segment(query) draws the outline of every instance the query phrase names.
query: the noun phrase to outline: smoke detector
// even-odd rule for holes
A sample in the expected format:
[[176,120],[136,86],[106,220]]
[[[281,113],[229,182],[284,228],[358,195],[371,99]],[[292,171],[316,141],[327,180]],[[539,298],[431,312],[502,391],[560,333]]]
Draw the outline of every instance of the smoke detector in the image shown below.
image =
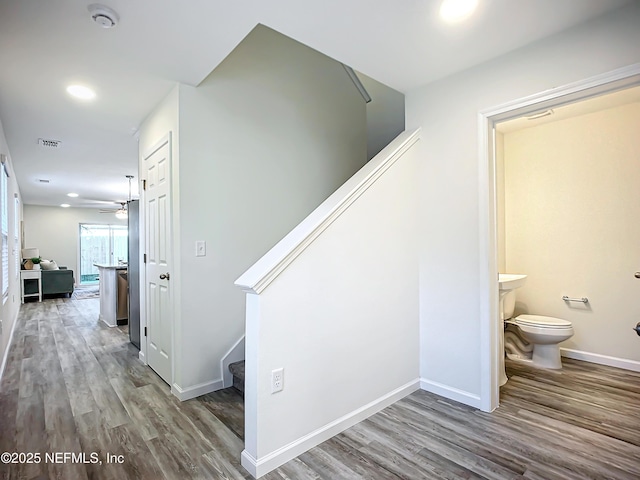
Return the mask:
[[116,26],[119,20],[119,16],[115,11],[108,7],[103,5],[97,4],[92,4],[88,6],[91,17],[97,24],[103,28],[112,28]]

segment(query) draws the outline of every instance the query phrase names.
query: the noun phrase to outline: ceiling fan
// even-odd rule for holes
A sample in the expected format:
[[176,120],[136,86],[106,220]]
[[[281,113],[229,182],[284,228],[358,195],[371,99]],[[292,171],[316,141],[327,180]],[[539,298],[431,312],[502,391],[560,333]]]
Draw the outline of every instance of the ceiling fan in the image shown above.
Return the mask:
[[128,218],[127,217],[127,203],[125,202],[112,202],[115,204],[119,204],[120,206],[119,208],[101,209],[98,211],[101,213],[108,213],[115,214],[117,218],[122,219]]
[[129,183],[129,191],[128,202],[112,202],[120,204],[120,208],[114,209],[116,208],[108,209],[101,209],[99,213],[115,213],[116,218],[121,219],[126,219],[128,216],[127,206],[130,201],[131,203],[131,182],[133,178],[133,175],[125,175]]

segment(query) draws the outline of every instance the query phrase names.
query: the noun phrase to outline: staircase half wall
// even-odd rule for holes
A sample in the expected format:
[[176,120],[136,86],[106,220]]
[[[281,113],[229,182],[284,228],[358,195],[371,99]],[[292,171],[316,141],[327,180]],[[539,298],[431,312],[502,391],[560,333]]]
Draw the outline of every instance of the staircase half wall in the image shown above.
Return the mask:
[[[416,189],[419,131],[402,133],[340,188],[235,282],[247,292],[245,406],[245,449],[242,455],[242,465],[257,478],[419,388],[419,317],[418,312],[417,193]],[[272,393],[272,371],[283,368],[282,391]]]

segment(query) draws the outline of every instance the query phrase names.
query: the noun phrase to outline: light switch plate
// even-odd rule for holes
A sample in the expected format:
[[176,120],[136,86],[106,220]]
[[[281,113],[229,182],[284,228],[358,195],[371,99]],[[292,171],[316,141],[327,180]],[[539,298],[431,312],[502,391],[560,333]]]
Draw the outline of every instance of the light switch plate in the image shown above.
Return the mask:
[[195,242],[196,254],[197,257],[206,256],[206,243],[203,239],[202,241],[197,241]]

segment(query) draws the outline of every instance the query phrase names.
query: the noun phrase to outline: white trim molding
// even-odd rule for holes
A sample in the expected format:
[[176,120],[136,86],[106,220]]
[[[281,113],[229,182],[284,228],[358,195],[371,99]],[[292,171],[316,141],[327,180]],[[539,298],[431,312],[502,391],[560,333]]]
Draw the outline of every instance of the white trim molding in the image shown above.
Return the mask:
[[640,362],[638,361],[587,352],[564,348],[560,348],[561,356],[569,358],[604,365],[615,367],[636,372],[640,372]]
[[195,385],[184,389],[175,383],[172,385],[171,390],[172,394],[177,397],[180,401],[184,401],[219,390],[223,388],[223,382],[221,379]]
[[422,378],[420,380],[420,388],[423,390],[440,396],[458,402],[480,409],[481,407],[481,400],[480,396],[436,382],[435,382]]
[[247,450],[242,451],[241,464],[253,477],[258,478],[314,447],[374,414],[419,389],[420,380],[416,379],[402,386],[350,413],[326,425],[259,459],[254,458]]
[[499,400],[498,369],[500,352],[498,352],[499,339],[498,316],[498,284],[497,280],[498,266],[496,224],[496,165],[494,143],[495,139],[494,128],[496,123],[534,113],[544,109],[555,108],[581,100],[630,87],[640,85],[640,62],[628,66],[502,104],[480,111],[478,117],[479,219],[480,281],[479,288],[480,300],[481,384],[480,407],[483,411],[491,411],[498,407]]
[[403,132],[339,188],[297,226],[240,277],[236,280],[235,285],[241,287],[245,292],[259,294],[296,258],[354,202],[394,164],[420,139],[420,129],[409,132]]

